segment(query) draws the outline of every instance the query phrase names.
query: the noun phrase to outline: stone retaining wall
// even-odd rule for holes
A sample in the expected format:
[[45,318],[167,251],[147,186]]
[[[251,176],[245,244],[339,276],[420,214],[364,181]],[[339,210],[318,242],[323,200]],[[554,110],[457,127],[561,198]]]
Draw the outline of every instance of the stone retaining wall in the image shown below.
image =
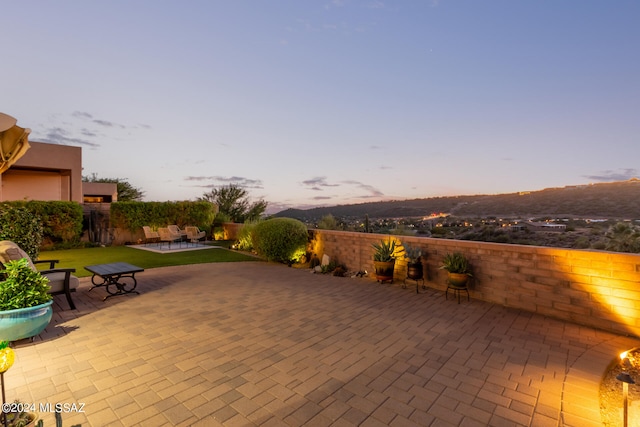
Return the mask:
[[[412,246],[420,246],[426,257],[423,262],[427,287],[444,291],[446,287],[446,272],[438,268],[443,257],[448,252],[459,251],[466,255],[473,267],[474,276],[470,283],[471,298],[520,309],[617,333],[640,336],[640,255],[610,252],[477,242],[419,237],[395,236],[324,230],[315,230],[311,250],[320,258],[325,254],[345,265],[352,271],[366,270],[372,278],[374,273],[372,244],[384,239],[392,238]],[[406,276],[406,259],[397,259],[394,279],[400,283]]]

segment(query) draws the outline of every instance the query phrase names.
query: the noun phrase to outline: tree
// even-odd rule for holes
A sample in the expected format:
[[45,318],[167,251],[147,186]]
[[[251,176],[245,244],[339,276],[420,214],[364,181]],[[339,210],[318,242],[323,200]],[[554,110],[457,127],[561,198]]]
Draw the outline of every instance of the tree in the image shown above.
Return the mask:
[[636,253],[640,252],[640,228],[630,223],[619,222],[610,227],[605,236],[605,237],[609,239],[606,245],[605,249],[611,251]]
[[118,201],[141,201],[144,196],[144,191],[131,185],[126,179],[116,178],[98,178],[94,172],[91,176],[83,176],[83,182],[104,183],[114,183],[117,185]]
[[218,208],[218,215],[225,216],[229,218],[232,222],[242,223],[246,221],[258,221],[267,208],[267,202],[261,199],[255,202],[251,203],[249,199],[247,190],[234,184],[228,184],[230,185],[212,189],[210,192],[204,194],[199,200],[204,201],[208,201],[217,204]]

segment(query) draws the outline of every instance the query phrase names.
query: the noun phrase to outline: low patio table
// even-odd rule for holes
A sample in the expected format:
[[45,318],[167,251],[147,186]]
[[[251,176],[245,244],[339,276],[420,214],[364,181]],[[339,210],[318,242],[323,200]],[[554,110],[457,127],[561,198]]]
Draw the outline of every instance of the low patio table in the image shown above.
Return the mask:
[[103,301],[113,296],[133,293],[140,294],[135,289],[137,285],[137,281],[134,275],[139,272],[144,272],[143,268],[123,262],[115,262],[117,263],[100,264],[96,265],[86,266],[84,268],[93,274],[91,281],[93,285],[90,291],[98,287],[105,287],[108,294]]

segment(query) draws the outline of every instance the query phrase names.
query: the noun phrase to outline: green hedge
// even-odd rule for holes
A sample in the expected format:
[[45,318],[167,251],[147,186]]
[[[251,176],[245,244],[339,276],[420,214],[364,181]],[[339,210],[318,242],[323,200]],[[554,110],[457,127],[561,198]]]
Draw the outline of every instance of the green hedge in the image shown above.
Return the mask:
[[140,230],[142,226],[148,225],[155,228],[173,224],[183,227],[187,225],[193,225],[208,231],[214,219],[216,211],[216,206],[210,202],[202,201],[196,202],[185,201],[181,202],[115,202],[111,204],[110,216],[112,227],[124,229],[133,232]]
[[79,241],[82,234],[83,212],[82,206],[76,202],[64,201],[13,201],[11,202],[3,202],[2,205],[7,206],[23,208],[41,220],[43,231],[43,240],[53,243],[62,242],[75,242]]
[[0,203],[0,240],[7,240],[12,241],[22,248],[33,260],[37,260],[43,237],[43,230],[41,218],[28,210],[24,207],[14,206],[8,203]]

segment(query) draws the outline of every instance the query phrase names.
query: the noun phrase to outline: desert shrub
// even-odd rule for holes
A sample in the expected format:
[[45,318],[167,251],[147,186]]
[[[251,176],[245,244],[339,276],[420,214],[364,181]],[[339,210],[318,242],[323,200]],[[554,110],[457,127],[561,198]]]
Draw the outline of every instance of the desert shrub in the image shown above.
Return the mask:
[[331,274],[338,277],[344,277],[347,271],[347,267],[343,264],[336,260],[331,259],[329,264],[321,266],[321,274]]
[[331,230],[339,230],[340,228],[337,219],[331,214],[327,214],[320,219],[317,224],[318,229]]
[[253,242],[252,235],[256,225],[258,223],[249,221],[244,223],[238,234],[238,239],[236,243],[236,248],[240,250],[247,251],[253,250]]
[[511,242],[511,240],[510,236],[503,233],[501,234],[495,235],[492,241],[496,243],[500,243],[507,244]]
[[590,242],[587,236],[581,236],[576,239],[576,240],[573,246],[574,248],[579,249],[586,249],[590,247]]
[[295,262],[299,261],[301,257],[305,255],[308,241],[308,232],[306,227],[301,221],[290,218],[273,218],[261,222],[256,225],[253,231],[253,245],[257,253],[271,261],[283,262],[290,265]]
[[407,229],[407,228],[405,224],[398,224],[396,228],[391,230],[390,229],[390,234],[398,236],[410,236],[415,234],[413,230]]
[[223,227],[213,227],[212,230],[212,234],[213,240],[224,240],[225,238],[225,232]]
[[444,227],[434,227],[431,231],[433,237],[441,237],[447,234],[448,232],[448,230]]
[[23,207],[17,207],[6,204],[0,204],[0,240],[8,240],[12,241],[22,248],[33,260],[37,259],[39,253],[39,249],[43,239],[43,228],[41,218]]

